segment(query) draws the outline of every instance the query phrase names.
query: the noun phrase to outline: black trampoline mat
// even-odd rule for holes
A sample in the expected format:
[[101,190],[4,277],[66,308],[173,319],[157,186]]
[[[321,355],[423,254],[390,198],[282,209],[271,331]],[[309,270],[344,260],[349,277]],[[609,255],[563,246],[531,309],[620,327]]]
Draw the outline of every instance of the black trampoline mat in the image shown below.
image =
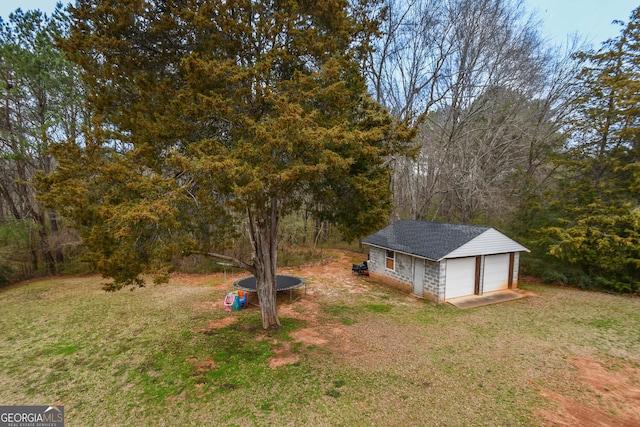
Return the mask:
[[[276,291],[284,291],[294,289],[301,287],[305,284],[305,280],[297,276],[281,275],[276,275]],[[256,292],[256,276],[248,276],[233,283],[234,287],[249,292]]]

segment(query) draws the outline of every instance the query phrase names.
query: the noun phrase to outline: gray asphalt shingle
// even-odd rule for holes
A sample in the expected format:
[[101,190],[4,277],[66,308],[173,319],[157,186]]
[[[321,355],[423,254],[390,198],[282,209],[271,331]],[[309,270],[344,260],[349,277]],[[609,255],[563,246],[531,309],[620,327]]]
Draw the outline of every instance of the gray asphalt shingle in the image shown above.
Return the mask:
[[405,220],[400,220],[361,240],[363,243],[418,256],[432,260],[438,260],[490,229],[490,227],[458,224]]

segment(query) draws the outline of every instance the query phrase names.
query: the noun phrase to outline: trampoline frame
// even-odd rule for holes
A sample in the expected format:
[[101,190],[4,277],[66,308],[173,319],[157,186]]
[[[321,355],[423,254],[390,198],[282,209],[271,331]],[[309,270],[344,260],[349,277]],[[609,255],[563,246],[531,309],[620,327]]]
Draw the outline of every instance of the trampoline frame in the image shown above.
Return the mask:
[[[290,303],[295,302],[303,296],[297,296],[294,300],[292,296],[293,290],[304,287],[304,295],[307,295],[306,286],[306,281],[302,278],[298,276],[276,274],[276,292],[289,291]],[[232,286],[234,290],[242,290],[249,293],[255,293],[257,296],[257,281],[255,276],[247,276],[233,282]],[[278,283],[278,278],[282,278],[286,278],[297,279],[297,283],[288,285]],[[244,281],[248,281],[249,285],[248,286],[239,284]],[[259,306],[259,304],[250,303],[253,305]]]

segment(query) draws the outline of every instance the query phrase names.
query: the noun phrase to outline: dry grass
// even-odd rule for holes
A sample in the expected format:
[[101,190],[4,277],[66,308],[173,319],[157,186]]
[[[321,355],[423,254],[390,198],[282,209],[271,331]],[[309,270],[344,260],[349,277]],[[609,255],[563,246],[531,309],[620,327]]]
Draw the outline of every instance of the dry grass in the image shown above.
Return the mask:
[[[23,284],[0,290],[0,402],[4,404],[64,404],[68,425],[240,425],[389,426],[410,424],[444,426],[580,425],[583,406],[591,409],[583,416],[620,426],[640,424],[640,413],[624,410],[640,398],[640,299],[528,284],[526,288],[537,294],[517,301],[469,310],[431,305],[350,274],[350,263],[360,255],[344,255],[336,262],[290,271],[308,278],[308,294],[293,305],[284,297],[279,308],[285,329],[268,335],[260,329],[259,312],[254,308],[227,315],[221,302],[227,289],[221,275],[176,277],[170,284],[114,293],[101,291],[99,277],[53,279]],[[552,417],[559,409],[568,416]],[[615,378],[622,371],[627,382]]]

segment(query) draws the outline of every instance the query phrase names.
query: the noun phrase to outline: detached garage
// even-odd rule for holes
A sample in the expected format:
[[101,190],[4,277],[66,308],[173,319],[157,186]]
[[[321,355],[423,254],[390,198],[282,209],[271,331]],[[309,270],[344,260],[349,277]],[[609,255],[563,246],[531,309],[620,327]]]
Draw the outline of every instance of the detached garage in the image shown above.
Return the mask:
[[488,293],[517,287],[517,283],[520,252],[529,250],[493,228],[480,226],[418,221],[401,220],[363,239],[362,243],[370,248],[368,265],[370,275],[410,289],[413,293],[439,303],[458,297]]

